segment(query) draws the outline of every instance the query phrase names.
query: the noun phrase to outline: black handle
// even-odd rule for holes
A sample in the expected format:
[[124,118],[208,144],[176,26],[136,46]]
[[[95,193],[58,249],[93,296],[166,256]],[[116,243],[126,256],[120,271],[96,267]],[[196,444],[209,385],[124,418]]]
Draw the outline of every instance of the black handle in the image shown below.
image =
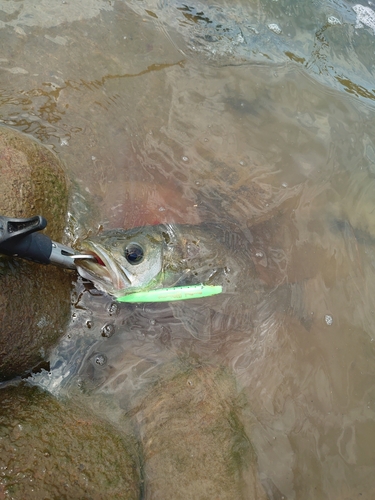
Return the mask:
[[46,219],[41,216],[36,216],[24,219],[19,219],[0,216],[0,253],[7,255],[21,257],[38,263],[49,264],[52,251],[52,240],[46,235],[38,232],[46,227],[47,223]]

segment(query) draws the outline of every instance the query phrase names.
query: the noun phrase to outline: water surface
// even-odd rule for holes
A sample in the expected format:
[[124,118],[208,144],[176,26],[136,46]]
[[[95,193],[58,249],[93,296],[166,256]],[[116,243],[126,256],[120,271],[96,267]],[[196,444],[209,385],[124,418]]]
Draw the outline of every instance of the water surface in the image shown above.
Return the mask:
[[[204,3],[83,1],[80,10],[70,3],[47,0],[36,5],[31,1],[2,3],[0,13],[1,29],[0,88],[1,122],[30,134],[51,146],[65,162],[73,182],[68,237],[80,238],[101,228],[127,227],[164,221],[180,223],[219,222],[233,232],[255,237],[258,273],[269,287],[293,286],[299,298],[286,308],[265,298],[248,328],[216,336],[214,343],[200,343],[150,309],[122,308],[119,313],[111,309],[110,298],[98,296],[78,281],[69,331],[51,358],[52,373],[37,380],[54,393],[76,391],[79,384],[94,397],[108,396],[117,410],[106,416],[116,421],[119,409],[132,407],[140,389],[157,376],[158,369],[182,354],[232,371],[247,400],[245,427],[257,454],[259,474],[269,498],[314,499],[374,498],[375,423],[374,342],[375,250],[375,191],[374,28],[370,5],[364,12],[349,1],[303,2],[289,1]],[[111,338],[103,337],[102,327],[109,322],[117,327]],[[102,365],[95,360],[99,354],[105,357]]]

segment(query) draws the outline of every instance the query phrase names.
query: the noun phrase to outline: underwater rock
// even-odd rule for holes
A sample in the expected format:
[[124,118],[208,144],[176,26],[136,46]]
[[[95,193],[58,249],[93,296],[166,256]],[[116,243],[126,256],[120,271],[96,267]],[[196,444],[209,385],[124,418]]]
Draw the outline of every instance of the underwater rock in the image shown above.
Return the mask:
[[136,410],[136,418],[139,425],[144,454],[145,498],[156,500],[169,497],[175,500],[226,499],[256,498],[260,500],[267,498],[259,479],[255,454],[241,422],[241,404],[234,379],[225,369],[206,366],[195,367],[187,365],[181,373],[167,376],[176,368],[170,365],[165,367],[166,377],[162,377],[151,389]]
[[[69,317],[71,276],[67,271],[50,266],[43,266],[26,261],[0,255],[0,380],[23,374],[44,359],[45,354],[61,337],[66,322]],[[61,241],[67,213],[68,191],[63,165],[51,151],[30,137],[4,127],[0,127],[0,215],[19,218],[28,217],[39,214],[44,216],[48,222],[47,234],[54,240]]]
[[4,498],[38,500],[42,498],[77,499],[91,498],[91,500],[110,499],[130,500],[140,498],[138,469],[132,455],[131,449],[133,445],[109,425],[71,402],[60,402],[49,394],[35,387],[25,386],[13,387],[11,386],[0,390],[0,431],[1,451],[0,498]]

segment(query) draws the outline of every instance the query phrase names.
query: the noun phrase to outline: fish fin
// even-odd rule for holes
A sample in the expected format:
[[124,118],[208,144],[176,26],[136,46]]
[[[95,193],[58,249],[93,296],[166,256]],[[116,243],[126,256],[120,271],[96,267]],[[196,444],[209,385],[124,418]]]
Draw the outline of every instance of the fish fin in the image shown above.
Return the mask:
[[204,304],[198,304],[195,300],[193,305],[191,301],[186,302],[182,301],[180,302],[173,302],[170,304],[173,312],[174,317],[178,319],[192,336],[198,340],[205,342],[209,341],[211,338],[211,310]]

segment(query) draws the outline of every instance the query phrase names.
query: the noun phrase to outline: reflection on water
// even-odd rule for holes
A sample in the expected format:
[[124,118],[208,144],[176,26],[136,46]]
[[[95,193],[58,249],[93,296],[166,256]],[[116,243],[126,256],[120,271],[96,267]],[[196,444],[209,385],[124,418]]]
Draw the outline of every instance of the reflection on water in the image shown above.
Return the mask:
[[269,498],[314,499],[374,498],[375,377],[374,348],[375,246],[374,203],[375,173],[373,58],[375,40],[371,25],[360,19],[354,2],[229,2],[221,1],[210,8],[200,3],[158,2],[83,2],[88,9],[50,18],[53,2],[44,0],[45,11],[30,11],[32,2],[6,2],[0,11],[2,47],[0,97],[2,122],[28,133],[53,146],[66,165],[73,182],[68,237],[81,238],[100,228],[126,227],[163,222],[192,223],[211,221],[252,241],[257,274],[266,289],[281,292],[271,297],[265,292],[257,306],[242,312],[249,315],[248,328],[230,328],[230,322],[207,343],[191,337],[180,318],[166,307],[114,306],[108,297],[97,294],[78,280],[69,331],[51,357],[51,375],[41,374],[35,380],[55,393],[79,393],[93,401],[105,399],[101,412],[115,422],[120,412],[134,410],[150,385],[163,378],[162,371],[180,356],[196,365],[225,366],[234,376],[246,399],[244,426],[257,455],[259,476]]

